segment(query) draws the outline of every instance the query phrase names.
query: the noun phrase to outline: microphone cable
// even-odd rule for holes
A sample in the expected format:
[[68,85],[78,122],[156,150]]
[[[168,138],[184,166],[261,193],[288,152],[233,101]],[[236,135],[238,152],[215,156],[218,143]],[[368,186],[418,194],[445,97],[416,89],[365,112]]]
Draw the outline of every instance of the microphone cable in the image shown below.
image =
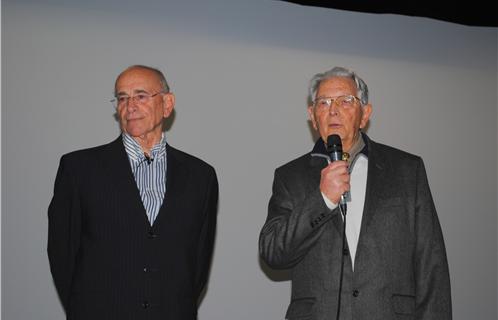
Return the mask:
[[346,241],[345,242],[346,228],[346,218],[347,208],[346,204],[340,202],[339,207],[340,211],[343,218],[343,225],[341,239],[341,250],[340,254],[341,254],[340,264],[339,285],[338,292],[337,307],[336,320],[339,320],[340,314],[341,305],[342,287],[343,280],[344,260],[344,256]]

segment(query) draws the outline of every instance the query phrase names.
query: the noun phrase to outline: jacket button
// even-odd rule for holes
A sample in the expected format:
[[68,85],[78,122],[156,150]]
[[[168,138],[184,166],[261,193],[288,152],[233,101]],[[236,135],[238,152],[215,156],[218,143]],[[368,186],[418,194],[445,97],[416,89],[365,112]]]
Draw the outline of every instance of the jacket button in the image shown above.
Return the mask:
[[143,301],[145,302],[142,302],[142,308],[146,309],[150,306],[148,302],[147,301]]
[[358,290],[354,290],[353,293],[353,297],[358,297],[359,295],[359,291]]
[[145,268],[144,266],[143,271],[145,273],[149,272],[149,270],[146,266]]
[[148,234],[148,238],[153,239],[157,237],[157,233],[156,235],[153,231],[149,231]]
[[343,251],[343,255],[346,256],[350,255],[349,254],[349,251],[346,247]]

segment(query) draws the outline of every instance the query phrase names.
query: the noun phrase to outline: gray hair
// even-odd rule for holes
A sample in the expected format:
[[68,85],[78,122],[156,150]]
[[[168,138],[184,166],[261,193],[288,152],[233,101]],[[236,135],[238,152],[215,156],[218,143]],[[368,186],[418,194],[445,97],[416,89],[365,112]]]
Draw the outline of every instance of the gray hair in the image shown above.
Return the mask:
[[364,105],[368,104],[368,88],[365,82],[358,76],[352,71],[342,67],[335,67],[331,69],[322,73],[318,73],[312,77],[310,81],[308,97],[308,106],[312,105],[319,87],[322,81],[335,77],[343,77],[352,79],[356,85],[357,89],[358,98],[360,98],[361,104]]
[[[160,90],[165,93],[169,93],[170,92],[170,88],[164,75],[160,70],[155,68],[143,65],[133,65],[123,70],[120,74],[116,79],[115,85],[115,89],[118,79],[127,71],[133,69],[144,69],[153,72],[159,79],[160,84],[162,89]],[[115,94],[116,96],[116,91]]]

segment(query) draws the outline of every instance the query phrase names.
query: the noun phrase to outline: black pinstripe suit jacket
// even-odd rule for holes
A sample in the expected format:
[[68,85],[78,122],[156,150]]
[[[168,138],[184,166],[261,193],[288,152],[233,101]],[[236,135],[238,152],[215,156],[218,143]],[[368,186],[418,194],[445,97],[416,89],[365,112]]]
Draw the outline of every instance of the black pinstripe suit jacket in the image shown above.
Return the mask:
[[217,178],[213,167],[198,159],[167,145],[167,186],[164,202],[154,223],[150,225],[138,191],[122,141],[120,137],[109,144],[64,155],[61,159],[56,179],[53,198],[49,207],[48,255],[54,282],[68,319],[74,320],[117,319],[168,319],[191,320],[196,319],[198,298],[206,283],[215,233],[218,192]]

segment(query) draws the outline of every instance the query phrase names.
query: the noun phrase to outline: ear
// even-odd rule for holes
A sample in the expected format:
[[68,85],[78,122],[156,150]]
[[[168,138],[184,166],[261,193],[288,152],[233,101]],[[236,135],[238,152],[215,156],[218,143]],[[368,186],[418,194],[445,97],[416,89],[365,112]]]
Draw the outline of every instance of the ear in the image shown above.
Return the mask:
[[309,120],[310,120],[312,124],[314,129],[318,131],[318,125],[315,118],[314,110],[313,106],[308,106],[307,113],[308,111]]
[[366,105],[362,107],[362,112],[360,124],[360,129],[361,129],[365,128],[368,123],[370,116],[372,112],[372,107],[371,103]]
[[172,112],[174,108],[175,104],[175,97],[173,93],[170,92],[163,95],[163,116],[164,118],[168,118]]

